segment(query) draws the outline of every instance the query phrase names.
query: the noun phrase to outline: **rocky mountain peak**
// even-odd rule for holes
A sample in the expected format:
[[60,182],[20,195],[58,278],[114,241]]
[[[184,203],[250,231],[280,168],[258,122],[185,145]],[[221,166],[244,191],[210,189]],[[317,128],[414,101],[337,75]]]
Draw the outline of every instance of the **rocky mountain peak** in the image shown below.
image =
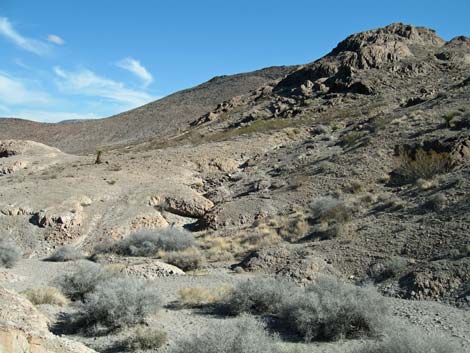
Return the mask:
[[342,41],[337,46],[329,55],[338,58],[342,61],[352,66],[360,69],[375,68],[380,68],[385,64],[399,61],[404,58],[414,55],[414,47],[439,47],[445,44],[444,40],[436,34],[434,30],[423,27],[417,27],[400,23],[394,23],[385,27],[354,34]]
[[370,94],[372,90],[362,84],[356,84],[355,74],[358,70],[383,69],[388,65],[395,65],[403,60],[408,58],[420,60],[428,54],[444,46],[446,42],[431,29],[398,23],[394,23],[385,27],[353,34],[342,41],[326,56],[312,63],[306,65],[296,72],[288,76],[278,85],[277,90],[296,90],[308,80],[314,83],[321,79],[321,84],[325,84],[336,91],[355,91],[361,93]]

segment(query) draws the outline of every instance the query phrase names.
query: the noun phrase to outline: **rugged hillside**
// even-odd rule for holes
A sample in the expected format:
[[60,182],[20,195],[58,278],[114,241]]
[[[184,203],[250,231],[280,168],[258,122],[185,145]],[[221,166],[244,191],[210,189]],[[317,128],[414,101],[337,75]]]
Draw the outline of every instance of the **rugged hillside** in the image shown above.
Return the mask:
[[279,79],[293,71],[296,67],[271,67],[253,72],[227,76],[216,77],[209,81],[193,88],[178,92],[167,97],[130,111],[109,118],[91,121],[50,124],[39,123],[18,119],[0,119],[0,139],[24,139],[36,141],[59,148],[66,152],[79,153],[94,151],[97,147],[133,143],[153,137],[164,137],[185,129],[188,123],[204,113],[214,108],[220,101],[244,94],[273,80]]
[[[21,245],[26,260],[11,273],[0,274],[10,286],[22,289],[31,285],[21,278],[43,282],[46,265],[63,272],[65,267],[48,265],[40,260],[62,244],[72,244],[91,255],[96,245],[120,239],[141,228],[185,227],[195,234],[197,250],[206,261],[201,275],[158,279],[169,308],[157,320],[176,336],[187,333],[218,319],[202,310],[173,308],[177,290],[196,283],[205,288],[221,287],[258,273],[283,275],[303,285],[312,283],[319,273],[332,274],[357,284],[372,283],[385,295],[396,319],[417,325],[432,335],[443,334],[458,343],[463,353],[470,350],[468,327],[470,295],[470,38],[458,37],[447,42],[430,29],[396,23],[383,28],[355,34],[343,40],[329,55],[243,94],[219,102],[214,109],[187,120],[184,129],[161,137],[104,151],[102,164],[94,164],[94,156],[73,156],[33,142],[4,141],[0,146],[0,231]],[[94,259],[148,279],[162,273],[160,259],[97,255]],[[346,340],[330,344],[301,344],[289,339],[288,345],[300,352],[352,352],[366,340]],[[110,342],[119,338],[81,338],[99,351],[110,351]]]

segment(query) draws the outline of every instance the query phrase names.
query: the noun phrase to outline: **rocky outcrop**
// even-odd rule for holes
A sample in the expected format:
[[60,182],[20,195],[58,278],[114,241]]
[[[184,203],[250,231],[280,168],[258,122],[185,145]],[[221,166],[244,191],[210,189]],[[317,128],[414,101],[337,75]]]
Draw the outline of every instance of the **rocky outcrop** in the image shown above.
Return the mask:
[[201,195],[197,193],[193,193],[190,195],[176,195],[166,196],[162,204],[163,208],[167,211],[184,217],[199,218],[205,215],[214,205],[212,202]]
[[80,343],[56,336],[49,332],[48,327],[49,322],[47,318],[36,309],[28,300],[13,292],[0,288],[0,352],[9,353],[97,353],[93,350],[88,348]]
[[123,257],[110,254],[98,254],[100,255],[95,255],[94,260],[99,263],[103,264],[112,265],[114,269],[121,273],[132,276],[149,280],[162,277],[180,276],[185,274],[182,270],[177,267],[152,258],[140,257]]
[[444,45],[445,41],[436,34],[433,30],[422,27],[416,27],[400,23],[396,23],[382,28],[353,34],[341,42],[337,46],[330,54],[315,62],[307,65],[283,79],[276,87],[275,91],[280,92],[294,89],[294,94],[309,95],[312,91],[321,93],[332,92],[349,92],[369,95],[374,93],[373,83],[358,77],[357,72],[361,70],[380,69],[387,65],[398,63],[407,58],[415,56],[416,47],[438,48]]
[[260,271],[270,274],[286,276],[300,283],[309,282],[313,280],[320,273],[336,274],[336,271],[322,259],[305,253],[303,250],[291,250],[287,248],[278,246],[261,249],[250,254],[239,264],[235,266],[241,266],[245,271],[256,272]]

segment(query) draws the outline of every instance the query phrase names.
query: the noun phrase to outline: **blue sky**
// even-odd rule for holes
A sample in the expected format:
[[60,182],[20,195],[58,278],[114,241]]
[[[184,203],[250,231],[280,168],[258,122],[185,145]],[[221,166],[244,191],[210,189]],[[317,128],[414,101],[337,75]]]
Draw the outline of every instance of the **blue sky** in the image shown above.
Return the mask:
[[68,119],[106,117],[135,107],[182,89],[194,86],[215,76],[249,71],[273,65],[286,65],[310,62],[329,52],[337,43],[351,33],[383,26],[398,21],[434,28],[446,40],[458,35],[470,36],[470,0],[385,1],[243,0],[232,1],[186,0],[69,0],[0,0],[0,117],[17,117],[50,122]]

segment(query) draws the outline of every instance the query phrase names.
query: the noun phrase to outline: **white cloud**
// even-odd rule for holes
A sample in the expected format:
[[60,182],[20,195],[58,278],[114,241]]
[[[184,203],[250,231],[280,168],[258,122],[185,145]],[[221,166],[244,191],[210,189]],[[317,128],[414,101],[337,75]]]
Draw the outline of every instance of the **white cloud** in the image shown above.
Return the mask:
[[58,87],[63,93],[78,94],[103,98],[126,105],[126,108],[133,108],[148,103],[156,98],[143,91],[139,91],[127,88],[123,83],[111,80],[97,75],[92,71],[84,69],[74,72],[66,71],[59,67],[54,67],[54,73],[62,79],[58,81]]
[[138,60],[131,58],[125,58],[117,63],[116,65],[121,68],[127,70],[135,75],[142,80],[145,86],[147,86],[153,81],[153,77],[152,76],[145,67],[141,65],[141,64]]
[[43,42],[33,39],[25,37],[16,31],[13,27],[8,18],[4,17],[0,17],[0,34],[15,44],[19,47],[23,49],[42,56],[47,54],[49,50],[49,46]]
[[10,105],[29,104],[46,104],[51,102],[50,97],[46,93],[39,91],[27,88],[25,84],[19,79],[0,72],[0,102],[8,106]]
[[24,119],[35,121],[46,122],[59,122],[67,120],[97,119],[101,117],[91,113],[86,113],[82,114],[78,113],[63,112],[57,111],[31,110],[23,110],[13,113],[14,117]]
[[52,43],[58,45],[64,45],[65,43],[65,41],[60,37],[59,36],[54,34],[51,34],[47,36],[47,40]]

